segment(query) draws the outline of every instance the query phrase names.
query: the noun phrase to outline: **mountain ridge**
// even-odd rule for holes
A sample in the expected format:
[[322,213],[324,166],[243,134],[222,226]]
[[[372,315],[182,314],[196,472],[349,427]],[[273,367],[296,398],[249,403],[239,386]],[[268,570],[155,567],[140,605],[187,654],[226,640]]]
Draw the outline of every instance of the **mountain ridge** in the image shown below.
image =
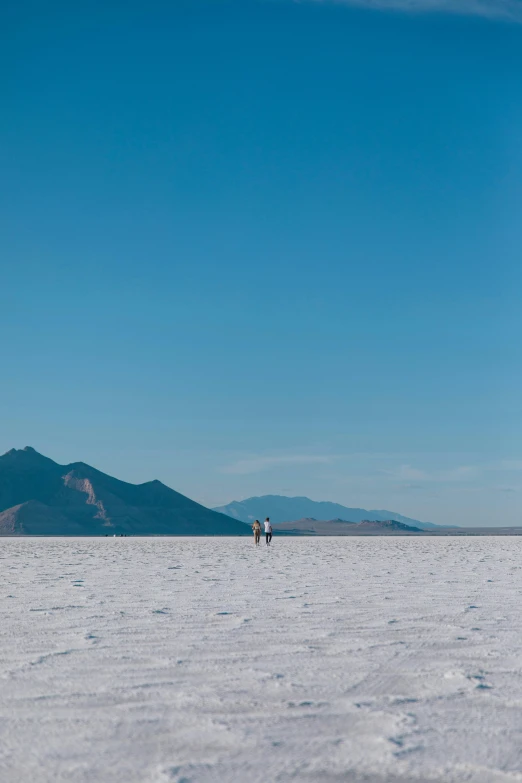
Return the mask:
[[62,465],[41,454],[31,447],[18,450],[13,448],[0,457],[0,535],[236,535],[244,535],[250,532],[244,524],[219,512],[215,512],[188,498],[156,480],[135,484],[122,481],[81,462]]
[[280,495],[267,495],[248,498],[242,501],[233,501],[226,505],[214,508],[214,510],[228,515],[243,522],[250,523],[255,519],[269,517],[273,523],[289,522],[300,519],[313,518],[319,521],[330,521],[337,518],[356,523],[369,519],[379,521],[394,520],[424,530],[455,529],[454,526],[445,526],[413,519],[389,510],[371,510],[359,508],[351,508],[328,501],[315,501],[303,496],[291,497]]
[[396,520],[385,520],[381,521],[369,520],[363,520],[357,523],[342,519],[338,519],[322,521],[311,518],[305,518],[299,520],[273,524],[274,532],[289,535],[338,536],[383,535],[401,535],[422,534],[426,532],[417,527],[409,526]]

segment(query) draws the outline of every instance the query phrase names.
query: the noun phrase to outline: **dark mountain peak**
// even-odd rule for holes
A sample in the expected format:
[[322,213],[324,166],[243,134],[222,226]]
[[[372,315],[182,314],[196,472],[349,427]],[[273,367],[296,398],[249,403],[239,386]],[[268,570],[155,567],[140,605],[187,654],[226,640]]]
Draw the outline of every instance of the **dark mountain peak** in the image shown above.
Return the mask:
[[95,473],[100,475],[104,475],[99,471],[86,463],[82,462],[75,462],[65,466],[68,471],[74,472],[78,474],[83,473]]
[[13,448],[0,457],[0,460],[7,462],[19,464],[21,466],[25,464],[30,466],[39,465],[56,465],[56,463],[38,452],[33,447],[27,446],[22,449],[17,449]]
[[160,481],[156,479],[138,484],[137,486],[139,489],[152,495],[158,497],[174,495],[180,494]]
[[37,452],[32,446],[27,446],[22,449],[13,448],[6,452],[3,456],[28,455],[34,455],[42,457],[42,455]]

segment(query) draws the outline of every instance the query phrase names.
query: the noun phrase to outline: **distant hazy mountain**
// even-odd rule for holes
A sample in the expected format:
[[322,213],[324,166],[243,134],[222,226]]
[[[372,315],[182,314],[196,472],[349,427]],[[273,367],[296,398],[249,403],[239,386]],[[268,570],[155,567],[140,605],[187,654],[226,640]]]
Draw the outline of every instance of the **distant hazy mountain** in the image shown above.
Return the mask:
[[419,521],[388,510],[370,510],[358,508],[348,508],[336,503],[313,501],[305,497],[290,497],[275,495],[258,496],[241,501],[234,501],[225,506],[219,507],[214,510],[228,515],[243,522],[250,523],[256,518],[262,520],[268,515],[273,523],[289,522],[307,518],[311,518],[321,521],[328,521],[334,519],[341,519],[356,523],[366,520],[386,521],[393,520],[422,529],[436,529],[444,527],[430,523],[424,523]]
[[341,536],[380,535],[401,535],[425,532],[418,527],[410,526],[395,520],[378,521],[366,520],[356,523],[340,519],[321,521],[311,518],[290,522],[274,523],[273,528],[274,532],[296,535]]
[[243,523],[208,509],[156,481],[135,485],[115,479],[81,462],[62,466],[40,454],[30,447],[20,450],[12,450],[0,457],[0,535],[110,535],[122,533],[140,535],[166,534],[183,535],[239,535],[251,532]]

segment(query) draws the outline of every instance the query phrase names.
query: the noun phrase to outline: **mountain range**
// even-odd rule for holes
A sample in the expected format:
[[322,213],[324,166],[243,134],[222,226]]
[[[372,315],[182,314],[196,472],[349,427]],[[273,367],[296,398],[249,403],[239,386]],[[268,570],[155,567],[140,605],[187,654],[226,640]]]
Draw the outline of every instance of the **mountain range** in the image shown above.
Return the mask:
[[193,501],[156,480],[137,485],[124,482],[103,473],[81,462],[60,465],[29,447],[19,450],[13,449],[0,457],[0,535],[117,535],[121,534],[142,535],[242,535],[250,533],[250,529],[238,520],[211,510]]
[[227,505],[216,508],[214,510],[246,523],[251,523],[255,519],[263,519],[268,516],[274,524],[298,520],[311,519],[318,521],[326,521],[337,519],[349,522],[358,523],[368,520],[383,522],[392,520],[424,530],[450,529],[451,526],[442,526],[409,518],[395,512],[387,510],[370,510],[359,508],[351,508],[335,503],[324,501],[314,501],[306,497],[291,497],[276,495],[257,496],[241,501],[234,501]]
[[277,532],[288,535],[319,535],[404,534],[425,531],[440,532],[452,529],[418,521],[390,511],[350,508],[330,502],[316,502],[304,497],[295,498],[273,495],[250,498],[211,510],[177,492],[156,480],[136,485],[116,479],[82,462],[60,465],[29,447],[20,450],[12,449],[0,458],[0,535],[251,535],[250,525],[254,519],[271,518]]
[[417,527],[410,526],[396,520],[377,521],[373,520],[364,520],[357,523],[339,519],[324,521],[309,518],[292,522],[274,523],[274,532],[289,535],[340,536],[383,535],[396,535],[423,534],[426,532]]

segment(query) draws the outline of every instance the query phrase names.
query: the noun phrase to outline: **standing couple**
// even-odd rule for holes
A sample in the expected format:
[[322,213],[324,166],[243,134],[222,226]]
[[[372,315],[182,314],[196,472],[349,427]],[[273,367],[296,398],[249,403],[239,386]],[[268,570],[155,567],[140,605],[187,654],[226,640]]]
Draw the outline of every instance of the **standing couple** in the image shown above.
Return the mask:
[[[266,545],[269,546],[271,542],[272,536],[272,526],[268,517],[267,517],[264,523],[266,540]],[[260,541],[261,529],[261,523],[256,519],[252,527],[254,534],[255,545],[259,545]]]

